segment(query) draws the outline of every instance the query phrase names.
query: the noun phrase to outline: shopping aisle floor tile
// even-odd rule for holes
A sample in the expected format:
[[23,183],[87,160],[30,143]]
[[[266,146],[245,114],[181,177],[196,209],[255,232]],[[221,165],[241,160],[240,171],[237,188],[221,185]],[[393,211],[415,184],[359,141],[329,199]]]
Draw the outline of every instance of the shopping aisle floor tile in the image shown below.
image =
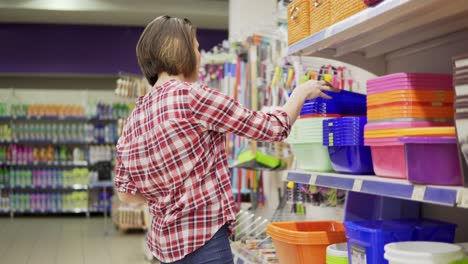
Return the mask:
[[89,219],[82,217],[65,217],[61,218],[53,217],[19,217],[12,219],[4,217],[0,219],[0,264],[129,264],[148,264],[143,255],[142,244],[145,234],[137,232],[126,234],[122,234],[115,230],[112,223],[108,221],[107,230],[107,235],[104,229],[104,222],[103,218],[94,217]]

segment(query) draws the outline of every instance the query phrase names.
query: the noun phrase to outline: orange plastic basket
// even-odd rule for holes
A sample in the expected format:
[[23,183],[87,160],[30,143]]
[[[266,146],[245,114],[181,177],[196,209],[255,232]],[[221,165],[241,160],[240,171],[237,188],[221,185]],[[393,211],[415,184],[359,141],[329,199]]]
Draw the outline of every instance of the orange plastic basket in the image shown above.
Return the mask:
[[309,263],[320,264],[325,264],[326,260],[326,247],[333,244],[346,242],[345,231],[344,226],[340,223],[332,221],[321,221],[317,222],[278,222],[267,224],[267,234],[272,238],[280,263],[297,264]]
[[310,0],[295,0],[288,5],[288,44],[291,45],[309,36],[310,36],[310,16],[309,12],[310,8]]
[[453,137],[455,136],[455,127],[451,126],[452,127],[434,127],[412,128],[407,128],[374,130],[365,130],[365,138],[383,138],[406,137],[438,137],[442,136]]
[[331,24],[334,24],[343,20],[367,8],[367,5],[361,0],[331,0]]
[[440,90],[436,91],[420,90],[397,90],[393,91],[375,94],[369,95],[367,97],[367,106],[381,105],[396,102],[419,102],[442,103],[454,103],[454,91],[444,91]]
[[402,107],[387,107],[379,109],[368,110],[368,120],[371,121],[390,119],[411,118],[436,119],[453,119],[454,115],[453,108],[451,107],[426,107],[429,108],[436,108],[433,110],[419,110],[405,111],[398,108]]
[[310,35],[314,34],[331,25],[331,1],[333,0],[311,0],[310,9]]

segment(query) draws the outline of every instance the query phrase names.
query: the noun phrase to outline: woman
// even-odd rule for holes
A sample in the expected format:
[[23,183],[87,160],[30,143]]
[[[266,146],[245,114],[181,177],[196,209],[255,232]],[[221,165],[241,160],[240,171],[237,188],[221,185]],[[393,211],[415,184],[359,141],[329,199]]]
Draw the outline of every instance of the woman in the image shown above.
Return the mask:
[[200,60],[195,28],[188,20],[163,16],[157,18],[148,25],[142,34],[137,45],[137,57],[143,73],[154,89],[138,100],[136,108],[128,119],[122,135],[117,145],[118,163],[116,171],[115,184],[120,199],[126,202],[143,202],[148,204],[153,220],[148,235],[148,245],[153,254],[164,263],[233,263],[228,235],[236,216],[225,149],[225,131],[259,141],[281,141],[287,137],[291,126],[295,121],[305,100],[318,97],[330,98],[322,92],[334,90],[321,82],[311,81],[297,87],[283,108],[268,114],[249,110],[227,96],[205,86],[196,85]]

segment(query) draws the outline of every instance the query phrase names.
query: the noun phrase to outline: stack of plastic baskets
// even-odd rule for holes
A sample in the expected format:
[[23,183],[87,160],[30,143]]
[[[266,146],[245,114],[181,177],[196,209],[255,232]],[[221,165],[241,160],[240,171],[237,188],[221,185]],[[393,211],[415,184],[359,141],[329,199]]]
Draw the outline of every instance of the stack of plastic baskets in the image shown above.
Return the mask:
[[327,147],[323,146],[323,121],[327,118],[303,118],[296,121],[287,140],[287,141],[291,146],[294,152],[296,159],[296,164],[298,169],[325,172],[332,171],[332,168]]
[[373,174],[373,167],[370,147],[364,146],[364,126],[367,121],[366,117],[344,117],[342,118],[328,119],[323,121],[323,142],[324,146],[328,146],[328,150],[333,169],[337,172],[355,174]]
[[424,127],[422,128],[388,129],[384,130],[369,130],[365,132],[365,145],[371,146],[371,150],[375,173],[379,176],[407,179],[413,183],[444,185],[462,185],[463,181],[461,173],[454,127]]
[[326,252],[328,245],[346,242],[345,230],[344,226],[340,223],[332,221],[322,221],[310,222],[278,222],[267,224],[267,233],[272,239],[280,263],[294,264],[313,263],[322,264],[326,263]]
[[330,100],[319,98],[308,100],[304,103],[304,106],[301,111],[300,115],[304,117],[316,117],[320,115],[328,115],[326,116],[334,115],[335,117],[341,115],[366,115],[366,96],[364,95],[347,91],[342,91],[339,93],[327,93],[333,98]]
[[370,80],[367,82],[368,104],[368,109],[367,113],[369,122],[392,120],[441,122],[453,122],[453,88],[451,75],[433,74],[397,73]]

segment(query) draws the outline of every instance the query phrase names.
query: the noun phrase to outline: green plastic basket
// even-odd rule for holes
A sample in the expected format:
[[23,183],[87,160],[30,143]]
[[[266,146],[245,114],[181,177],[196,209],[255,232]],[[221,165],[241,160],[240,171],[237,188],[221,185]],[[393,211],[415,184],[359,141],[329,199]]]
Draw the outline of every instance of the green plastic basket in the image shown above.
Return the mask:
[[290,144],[293,150],[296,158],[297,169],[312,171],[321,172],[329,172],[333,171],[328,151],[328,147],[322,145],[322,141],[315,143],[307,143],[303,144],[299,143]]

